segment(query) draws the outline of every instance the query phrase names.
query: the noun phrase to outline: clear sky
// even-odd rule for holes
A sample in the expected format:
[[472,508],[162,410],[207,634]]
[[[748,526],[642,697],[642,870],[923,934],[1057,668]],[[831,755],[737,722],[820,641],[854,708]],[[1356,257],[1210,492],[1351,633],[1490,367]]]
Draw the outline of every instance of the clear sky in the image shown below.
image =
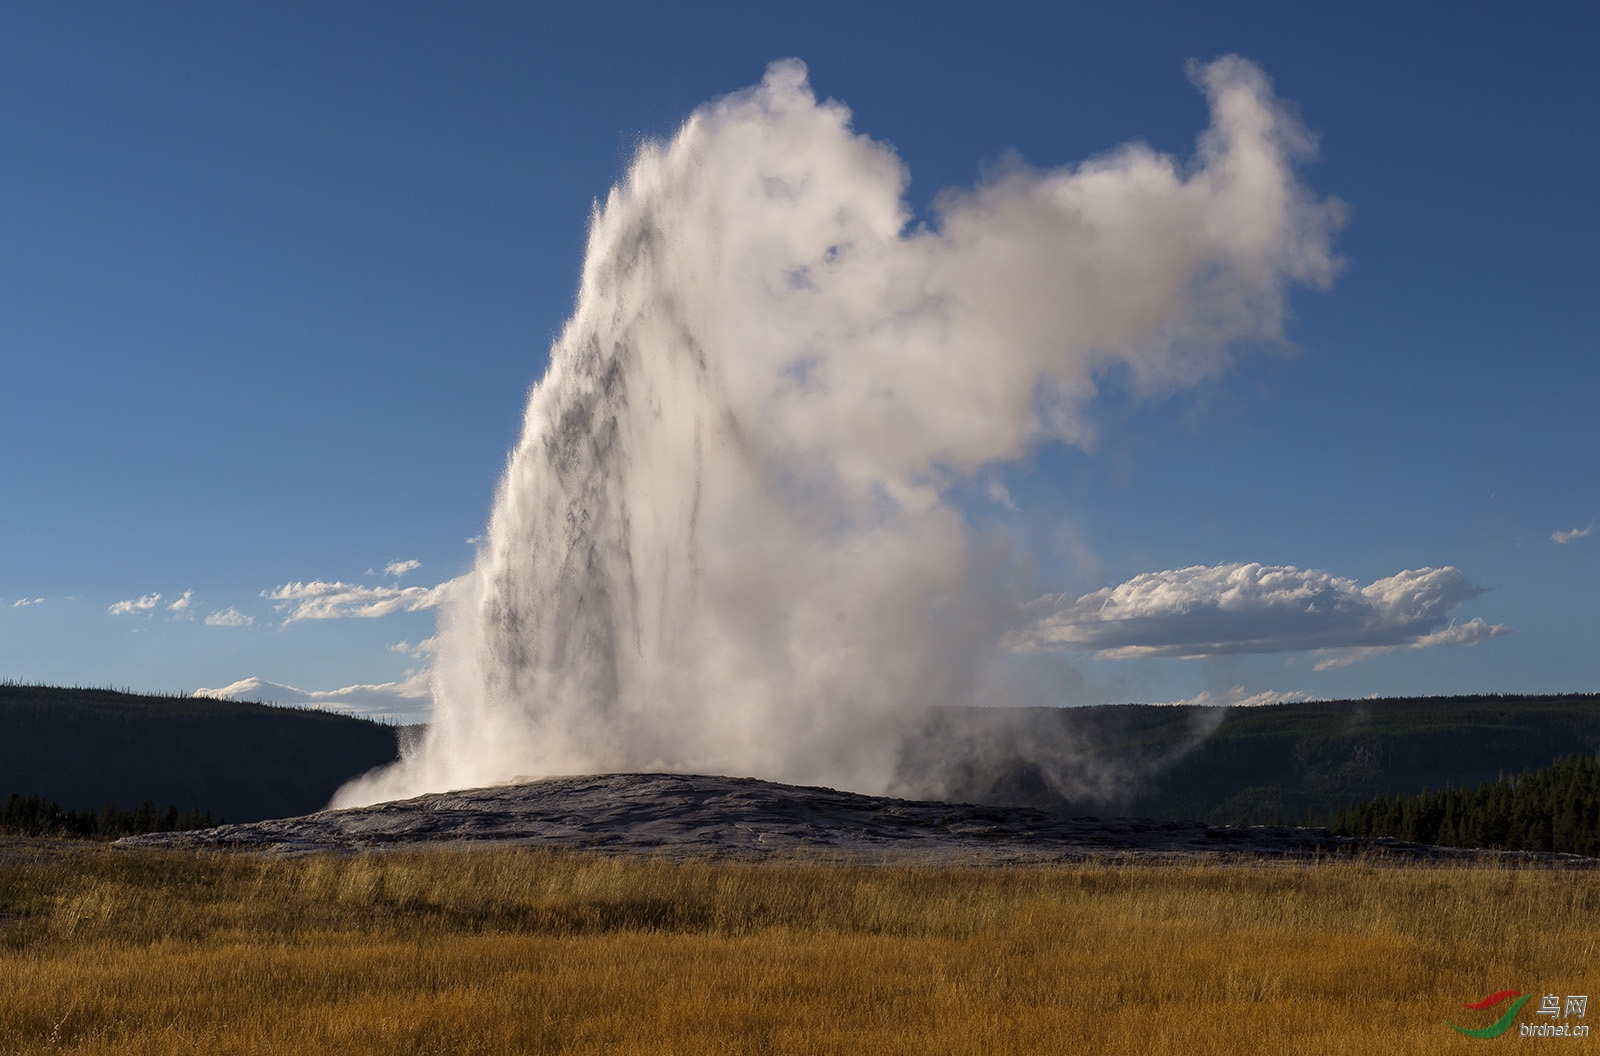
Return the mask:
[[[1108,379],[1089,448],[1048,445],[1002,475],[1016,509],[973,500],[974,525],[999,520],[1031,561],[1038,590],[1063,594],[1061,646],[1030,660],[1054,703],[1600,690],[1600,431],[1599,301],[1600,17],[1593,5],[1134,5],[694,5],[599,5],[159,3],[7,5],[0,23],[0,678],[179,692],[261,678],[260,694],[418,717],[430,590],[469,567],[531,385],[572,305],[593,199],[604,196],[642,140],[668,137],[698,104],[758,82],[771,59],[803,59],[817,93],[850,106],[856,130],[893,145],[911,174],[910,203],[923,217],[942,188],[969,186],[1016,156],[1040,168],[1070,165],[1134,140],[1185,158],[1209,118],[1184,66],[1234,52],[1259,64],[1320,143],[1303,179],[1349,206],[1332,288],[1294,292],[1286,345],[1239,349],[1236,367],[1194,388],[1137,399]],[[1125,641],[1072,616],[1138,595],[1139,575],[1255,565],[1325,573],[1337,598],[1413,569],[1458,569],[1381,648],[1339,652],[1330,640],[1196,649]],[[1214,573],[1163,579],[1185,598],[1214,589]],[[1192,610],[1169,600],[1156,616],[1179,621]]]

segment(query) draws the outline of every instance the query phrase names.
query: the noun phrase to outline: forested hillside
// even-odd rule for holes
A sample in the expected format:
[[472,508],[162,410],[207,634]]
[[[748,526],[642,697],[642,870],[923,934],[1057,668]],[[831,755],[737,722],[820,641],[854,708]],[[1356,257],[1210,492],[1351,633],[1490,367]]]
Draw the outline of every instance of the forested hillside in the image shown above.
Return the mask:
[[1568,754],[1593,755],[1600,749],[1600,693],[1556,696],[1476,696],[1305,702],[1236,709],[1126,705],[1056,709],[939,709],[901,755],[900,780],[906,793],[1004,805],[1028,805],[1064,813],[1124,813],[1164,819],[1194,819],[1217,823],[1326,823],[1341,808],[1379,796],[1412,795],[1426,788],[1465,787],[1545,766]]
[[0,684],[0,800],[13,793],[55,803],[66,811],[101,813],[109,803],[132,812],[149,799],[162,812],[171,804],[186,814],[192,809],[239,822],[318,811],[345,780],[397,758],[397,728],[333,713],[204,698],[135,695],[108,690]]

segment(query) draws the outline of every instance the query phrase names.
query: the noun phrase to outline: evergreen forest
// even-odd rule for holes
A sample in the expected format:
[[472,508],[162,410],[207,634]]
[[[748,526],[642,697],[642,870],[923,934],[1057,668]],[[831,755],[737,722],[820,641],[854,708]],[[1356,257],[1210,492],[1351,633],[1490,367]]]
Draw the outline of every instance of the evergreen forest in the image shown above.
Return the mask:
[[134,811],[121,810],[113,803],[98,811],[63,811],[60,805],[37,796],[11,793],[0,807],[0,834],[10,835],[56,837],[81,837],[111,839],[145,833],[189,830],[211,827],[221,821],[193,806],[187,814],[180,814],[176,805],[169,805],[165,811],[158,810],[153,801],[147,800]]
[[1570,755],[1547,767],[1483,783],[1472,789],[1449,788],[1407,796],[1377,796],[1369,802],[1338,811],[1332,827],[1337,834],[1362,837],[1387,837],[1442,846],[1600,855],[1600,760],[1592,756]]

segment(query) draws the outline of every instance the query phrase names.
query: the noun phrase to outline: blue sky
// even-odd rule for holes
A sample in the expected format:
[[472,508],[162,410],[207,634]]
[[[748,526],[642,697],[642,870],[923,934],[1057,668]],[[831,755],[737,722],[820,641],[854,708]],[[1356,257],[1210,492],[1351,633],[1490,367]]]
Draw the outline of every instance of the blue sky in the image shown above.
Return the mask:
[[[1600,22],[1592,7],[1553,4],[1534,14],[1448,5],[1287,10],[1281,5],[1005,5],[944,15],[922,5],[701,5],[690,15],[644,5],[544,11],[516,4],[13,5],[0,15],[0,497],[0,678],[176,692],[258,678],[312,693],[401,683],[426,660],[411,647],[432,634],[425,589],[468,568],[527,395],[573,302],[589,215],[643,139],[667,137],[699,103],[757,82],[771,59],[802,58],[817,92],[850,105],[857,130],[892,144],[911,173],[910,204],[923,212],[942,188],[970,185],[1013,153],[1043,168],[1075,163],[1134,139],[1185,157],[1208,118],[1184,64],[1234,52],[1259,63],[1321,143],[1305,181],[1349,205],[1333,288],[1294,292],[1287,347],[1247,350],[1224,376],[1159,399],[1133,398],[1108,378],[1091,450],[1049,445],[1003,475],[1017,510],[974,504],[973,522],[1000,521],[1028,556],[1038,590],[1085,597],[1148,573],[1251,562],[1324,571],[1363,586],[1410,569],[1453,567],[1480,589],[1449,615],[1511,630],[1475,643],[1397,649],[1318,670],[1319,651],[1215,652],[1199,658],[1058,651],[1029,661],[1056,703],[1246,698],[1261,693],[1339,696],[1600,690],[1600,533],[1557,537],[1600,519],[1598,318],[1600,78],[1590,49]],[[311,581],[359,585],[393,612],[368,618],[300,619],[268,594]],[[389,691],[326,698],[409,718],[422,704]]]

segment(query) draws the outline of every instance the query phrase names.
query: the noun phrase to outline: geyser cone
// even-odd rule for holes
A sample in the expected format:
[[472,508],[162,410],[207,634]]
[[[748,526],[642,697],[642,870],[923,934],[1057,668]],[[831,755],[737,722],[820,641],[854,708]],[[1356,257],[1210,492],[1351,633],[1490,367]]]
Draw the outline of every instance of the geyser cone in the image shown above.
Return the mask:
[[648,145],[594,216],[577,306],[530,401],[475,570],[456,584],[441,616],[431,725],[421,744],[394,768],[346,787],[336,802],[345,805],[531,775],[639,769],[735,773],[878,792],[888,785],[903,719],[932,703],[966,702],[1005,629],[1008,607],[972,554],[965,513],[949,499],[949,487],[1044,440],[1081,442],[1097,373],[1117,365],[1152,390],[1193,381],[1223,366],[1229,343],[1277,336],[1290,281],[1327,282],[1336,209],[1305,192],[1290,163],[1308,140],[1279,109],[1258,69],[1227,58],[1196,72],[1214,113],[1191,167],[1135,145],[1076,168],[1039,172],[1017,168],[972,191],[941,197],[935,226],[910,227],[903,167],[890,149],[853,132],[844,106],[815,101],[799,62],[774,63],[761,85],[698,110],[668,145]]

